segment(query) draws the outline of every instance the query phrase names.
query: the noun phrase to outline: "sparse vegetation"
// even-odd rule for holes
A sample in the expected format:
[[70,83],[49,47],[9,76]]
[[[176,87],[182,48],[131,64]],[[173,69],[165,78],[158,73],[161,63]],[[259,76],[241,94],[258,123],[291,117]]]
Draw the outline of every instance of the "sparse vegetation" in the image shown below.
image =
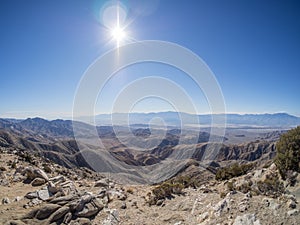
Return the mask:
[[12,170],[13,169],[16,169],[17,167],[17,163],[14,161],[11,165]]
[[52,170],[50,166],[48,164],[44,163],[43,166],[43,170],[47,173],[51,173],[52,171]]
[[257,186],[259,193],[267,196],[274,197],[274,198],[279,197],[283,192],[284,194],[284,187],[283,183],[279,181],[279,177],[277,175],[273,175],[271,176],[267,176],[265,180],[257,182]]
[[293,171],[300,172],[300,126],[297,126],[299,127],[293,129],[282,135],[276,145],[277,153],[277,155],[275,159],[275,163],[279,171],[282,178],[285,179],[287,178],[288,171]]
[[128,188],[126,191],[127,193],[131,194],[135,193],[134,192],[132,188]]
[[153,205],[157,204],[158,200],[163,200],[167,198],[169,198],[169,199],[174,197],[174,194],[177,195],[183,194],[182,189],[183,191],[184,185],[180,183],[163,182],[152,190],[152,194],[148,194],[149,199],[148,201],[149,205]]
[[195,188],[200,185],[198,185],[198,180],[196,179],[194,179],[189,176],[178,176],[180,177],[176,177],[170,180],[172,181],[169,182],[181,184],[184,188],[192,187]]
[[252,188],[253,182],[250,180],[249,180],[245,182],[239,186],[236,187],[237,190],[243,193],[245,193],[252,192]]
[[234,181],[230,181],[227,183],[227,187],[229,191],[231,191],[235,190],[235,188]]
[[235,163],[231,165],[230,166],[221,168],[217,170],[216,177],[215,175],[216,180],[226,180],[243,175],[250,171],[250,170],[254,168],[254,163],[242,164]]

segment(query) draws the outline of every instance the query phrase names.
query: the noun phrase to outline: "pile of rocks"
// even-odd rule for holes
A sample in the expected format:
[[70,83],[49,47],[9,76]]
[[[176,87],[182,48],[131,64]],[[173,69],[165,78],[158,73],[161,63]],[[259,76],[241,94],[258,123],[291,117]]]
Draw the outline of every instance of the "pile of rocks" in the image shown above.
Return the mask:
[[114,198],[122,199],[126,200],[126,195],[122,192],[107,187],[113,186],[113,184],[108,182],[105,180],[101,180],[95,183],[95,187],[100,187],[100,190],[98,194],[94,194],[91,192],[82,192],[77,189],[75,183],[62,175],[57,176],[50,178],[47,175],[44,171],[38,168],[26,167],[21,173],[26,176],[25,179],[33,186],[44,185],[41,189],[27,193],[24,198],[31,200],[22,207],[27,208],[39,205],[39,207],[32,210],[24,216],[23,216],[18,220],[6,222],[9,224],[45,224],[45,225],[54,223],[55,224],[91,224],[91,220]]
[[73,220],[82,220],[81,218],[88,218],[88,220],[83,220],[86,224],[91,219],[99,213],[105,206],[102,199],[92,193],[84,193],[81,195],[70,195],[53,198],[49,199],[46,204],[44,204],[40,207],[31,211],[26,215],[21,218],[24,222],[31,224],[39,224],[42,220],[44,224],[50,224],[54,222],[58,223],[62,223],[69,224]]

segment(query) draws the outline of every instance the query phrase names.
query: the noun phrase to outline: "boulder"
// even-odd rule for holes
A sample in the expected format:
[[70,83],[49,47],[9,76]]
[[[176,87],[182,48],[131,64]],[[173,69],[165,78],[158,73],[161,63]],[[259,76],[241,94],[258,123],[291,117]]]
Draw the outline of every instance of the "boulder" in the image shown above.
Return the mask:
[[75,210],[78,212],[81,211],[84,207],[86,203],[88,203],[92,200],[93,196],[90,194],[87,193],[81,197],[76,207],[75,206]]
[[28,192],[25,196],[25,198],[30,199],[38,198],[38,196],[37,191],[33,191],[35,192]]
[[218,202],[214,208],[215,214],[216,216],[220,216],[223,212],[227,213],[228,212],[230,208],[229,207],[229,200],[226,198],[224,199],[219,202]]
[[40,220],[42,220],[47,218],[53,213],[60,208],[60,206],[55,204],[47,204],[38,209],[37,214],[36,212],[35,218],[36,218]]
[[70,222],[69,224],[72,225],[92,225],[91,221],[89,219],[85,218],[78,218],[75,220]]
[[64,176],[60,175],[59,176],[53,177],[48,180],[54,183],[61,183],[66,181],[66,178]]
[[119,216],[119,212],[115,209],[113,209],[109,211],[109,216],[103,221],[103,225],[118,225],[120,220]]
[[53,183],[54,182],[50,181],[48,183],[47,189],[48,187],[48,191],[52,193],[52,194],[56,194],[57,192],[61,190],[61,188]]
[[[87,202],[85,202],[83,207],[82,209],[75,212],[75,215],[79,217],[83,217],[88,218],[94,216],[104,208],[104,207],[103,203],[96,199],[92,199],[91,201]],[[82,205],[82,202],[81,203]]]
[[64,206],[62,207],[57,210],[50,216],[48,220],[49,220],[50,223],[54,222],[64,217],[70,210],[70,208],[66,206]]
[[40,199],[44,201],[48,200],[52,195],[48,190],[41,190],[37,191],[37,192],[39,200]]
[[32,210],[23,216],[21,219],[31,219],[35,218],[36,215],[39,210],[40,209],[34,209]]
[[104,179],[96,181],[94,187],[105,187],[105,188],[109,186],[109,183],[105,180]]
[[32,186],[38,186],[42,185],[46,183],[46,180],[42,178],[35,178],[31,183]]
[[294,210],[289,210],[287,213],[288,216],[294,216],[299,214],[299,210],[297,209],[292,209]]
[[26,174],[27,178],[27,179],[32,180],[34,180],[36,178],[41,178],[47,181],[49,180],[49,179],[46,173],[42,170],[38,168],[27,167],[23,170],[22,174]]
[[79,217],[83,217],[88,218],[93,216],[97,214],[100,210],[91,203],[86,203],[88,204],[85,204],[83,209],[81,211],[77,212],[76,213],[75,215]]
[[55,204],[64,205],[71,201],[75,200],[76,199],[75,196],[71,195],[67,195],[69,196],[63,196],[55,198],[49,201],[51,203]]
[[69,212],[64,216],[63,223],[65,224],[69,224],[72,219],[72,214],[73,213]]

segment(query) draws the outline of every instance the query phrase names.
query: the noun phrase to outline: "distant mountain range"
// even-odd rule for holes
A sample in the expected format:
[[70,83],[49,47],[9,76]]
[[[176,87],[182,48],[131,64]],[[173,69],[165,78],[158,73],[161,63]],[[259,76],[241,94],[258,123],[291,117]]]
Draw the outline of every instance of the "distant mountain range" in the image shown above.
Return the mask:
[[198,124],[207,126],[211,125],[212,117],[214,117],[215,124],[218,125],[218,121],[221,121],[222,118],[226,118],[227,125],[234,126],[254,126],[283,127],[287,128],[290,127],[294,127],[300,125],[300,118],[286,113],[264,114],[218,114],[213,115],[208,114],[202,115],[195,115],[186,113],[168,112],[160,112],[156,113],[130,113],[129,115],[125,113],[101,114],[96,116],[96,121],[97,125],[110,125],[141,124],[159,124],[159,121],[154,118],[159,118],[164,121],[165,124],[171,126],[179,126],[182,122],[185,125],[193,125]]
[[[209,125],[211,115],[200,115],[180,114],[173,112],[163,112],[161,113],[135,113],[128,115],[132,123],[129,130],[127,126],[121,126],[128,114],[114,114],[113,117],[118,119],[117,126],[97,126],[98,137],[91,136],[91,130],[96,129],[91,125],[77,121],[65,120],[47,120],[40,118],[29,118],[24,120],[6,119],[0,119],[0,151],[7,151],[36,154],[69,168],[76,167],[88,167],[97,171],[122,174],[140,182],[151,178],[153,182],[164,180],[173,176],[184,169],[190,158],[205,164],[207,160],[214,160],[220,163],[232,160],[259,161],[271,160],[275,154],[275,143],[286,129],[278,128],[300,125],[300,118],[285,114],[242,115],[232,114],[226,115],[229,123],[234,125],[227,129],[222,143],[209,144],[210,137],[220,137],[209,133],[211,129],[187,129],[175,127],[168,127],[166,135],[160,137],[160,127],[149,127],[147,123],[157,117],[164,119],[168,125],[177,125],[180,120],[179,116],[184,117],[184,122],[192,122],[198,119],[203,123]],[[112,115],[99,115],[96,120],[102,124],[109,120]],[[93,140],[101,138],[103,146],[96,145]],[[76,123],[77,131],[76,139],[74,138],[73,129],[74,122]],[[255,126],[265,126],[262,128],[256,129]],[[142,146],[144,150],[136,148]],[[268,127],[279,127],[274,129]]]

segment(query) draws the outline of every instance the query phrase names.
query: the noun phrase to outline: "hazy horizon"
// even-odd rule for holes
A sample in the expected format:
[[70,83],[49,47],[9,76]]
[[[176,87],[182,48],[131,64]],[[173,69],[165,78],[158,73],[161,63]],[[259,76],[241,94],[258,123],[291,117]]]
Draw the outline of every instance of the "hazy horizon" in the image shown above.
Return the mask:
[[[25,116],[21,117],[8,117],[0,115],[0,119],[17,119],[24,120],[30,118],[41,118],[47,120],[54,120],[59,119],[66,120],[70,120],[75,119],[71,116],[67,116],[61,117],[60,116],[54,117],[56,116],[44,117],[46,116],[32,114],[32,115]],[[232,112],[227,112],[224,114],[229,115],[239,115],[243,116],[248,115],[269,115],[282,114],[286,114],[292,116],[294,116],[300,118],[300,115],[297,115],[291,114],[287,112],[269,112],[255,113],[249,112],[251,113],[244,112],[246,113]],[[213,115],[210,113],[206,113],[194,114],[186,112],[166,111],[159,111],[143,112],[136,111],[132,112],[129,112],[129,114],[147,114],[170,113],[183,113],[191,115],[196,115],[200,116],[207,115]],[[112,113],[96,113],[95,116],[105,115],[118,114],[128,114],[124,112],[114,112]],[[219,115],[217,114],[212,114],[215,115]],[[222,115],[222,114],[223,113],[219,114]]]

